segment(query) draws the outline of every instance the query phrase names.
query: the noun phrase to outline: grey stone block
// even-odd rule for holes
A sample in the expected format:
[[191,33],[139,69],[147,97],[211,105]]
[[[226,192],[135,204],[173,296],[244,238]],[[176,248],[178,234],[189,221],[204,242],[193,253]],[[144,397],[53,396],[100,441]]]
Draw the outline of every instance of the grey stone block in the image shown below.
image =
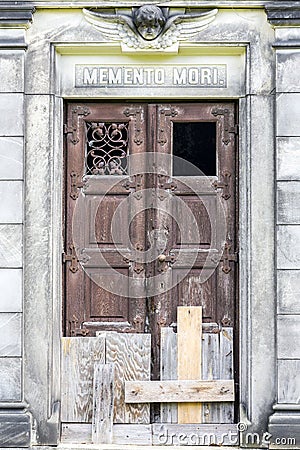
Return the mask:
[[0,386],[0,402],[7,402],[22,401],[22,369],[21,364],[22,362],[20,358],[0,358],[0,377],[1,381]]
[[23,219],[23,181],[0,181],[0,196],[1,200],[0,205],[0,223],[22,223]]
[[276,52],[277,56],[276,84],[276,88],[278,92],[300,92],[300,79],[299,75],[300,59],[300,50],[296,49],[287,49],[285,50],[279,50]]
[[13,93],[2,93],[0,96],[0,136],[23,136],[23,123],[24,119],[23,114],[23,94]]
[[277,269],[300,269],[300,226],[296,225],[277,225]]
[[0,92],[23,92],[24,88],[24,50],[11,51],[13,50],[0,50]]
[[279,315],[277,319],[278,344],[278,358],[285,359],[300,358],[300,348],[299,344],[300,340],[300,315]]
[[277,103],[276,105],[277,115],[277,136],[300,136],[300,129],[299,125],[300,119],[300,93],[286,93],[282,94],[278,94],[276,99]]
[[277,273],[277,285],[278,307],[278,314],[300,314],[300,304],[299,300],[300,296],[300,270],[278,270]]
[[268,430],[271,435],[270,443],[269,448],[281,450],[286,449],[300,449],[300,415],[299,411],[292,411],[286,410],[284,411],[277,411],[270,417]]
[[300,360],[278,360],[278,403],[296,404],[300,404]]
[[22,338],[22,313],[0,313],[0,356],[21,356],[22,352],[21,344]]
[[22,312],[22,269],[0,269],[0,289],[1,295],[0,312]]
[[277,139],[277,180],[300,180],[300,138],[296,137],[281,137]]
[[12,268],[18,268],[22,267],[22,225],[0,225],[0,267],[5,268],[11,267]]
[[286,182],[277,182],[277,224],[300,224],[300,182],[284,181]]
[[11,180],[19,180],[23,179],[23,137],[0,137],[0,179]]
[[18,413],[9,413],[11,414],[0,413],[0,446],[5,447],[29,447],[30,443],[31,427],[31,422],[29,414],[22,412]]

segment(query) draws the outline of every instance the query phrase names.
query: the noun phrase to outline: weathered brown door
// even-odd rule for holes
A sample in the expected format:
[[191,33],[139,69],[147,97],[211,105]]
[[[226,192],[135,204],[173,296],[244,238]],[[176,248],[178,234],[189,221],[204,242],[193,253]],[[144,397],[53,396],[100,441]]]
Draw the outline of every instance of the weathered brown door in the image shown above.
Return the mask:
[[203,322],[235,326],[237,249],[236,230],[236,163],[234,105],[230,103],[123,104],[106,103],[87,104],[69,103],[67,112],[66,177],[65,301],[64,324],[66,336],[86,335],[91,336],[98,330],[116,330],[122,332],[152,332],[153,378],[157,378],[159,367],[159,339],[161,326],[176,326],[178,305],[203,305]]

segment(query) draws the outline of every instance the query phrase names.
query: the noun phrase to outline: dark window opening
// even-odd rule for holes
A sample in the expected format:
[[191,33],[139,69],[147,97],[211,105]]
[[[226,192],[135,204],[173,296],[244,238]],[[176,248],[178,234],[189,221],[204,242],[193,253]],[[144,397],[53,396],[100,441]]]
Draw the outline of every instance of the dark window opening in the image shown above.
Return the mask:
[[[173,125],[173,176],[197,176],[201,175],[212,176],[216,175],[216,122],[200,122],[178,123],[174,122]],[[182,158],[182,159],[175,158],[177,157]]]

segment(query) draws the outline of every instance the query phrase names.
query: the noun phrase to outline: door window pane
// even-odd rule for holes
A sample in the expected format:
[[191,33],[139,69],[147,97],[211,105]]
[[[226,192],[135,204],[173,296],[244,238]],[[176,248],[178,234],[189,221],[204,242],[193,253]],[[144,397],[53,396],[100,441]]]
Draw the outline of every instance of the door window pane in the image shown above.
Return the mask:
[[128,141],[128,123],[96,122],[87,122],[86,125],[87,140],[86,159],[86,175],[123,175],[127,174],[127,157],[129,152]]
[[173,176],[197,176],[202,175],[211,176],[216,175],[216,122],[189,122],[187,123],[173,122],[173,156],[182,158],[186,161],[183,161],[173,157]]

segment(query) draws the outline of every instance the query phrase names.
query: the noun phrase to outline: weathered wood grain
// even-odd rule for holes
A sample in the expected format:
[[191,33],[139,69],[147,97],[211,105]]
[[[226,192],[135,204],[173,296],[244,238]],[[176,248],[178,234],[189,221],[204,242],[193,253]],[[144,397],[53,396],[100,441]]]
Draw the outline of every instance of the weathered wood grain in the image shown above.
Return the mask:
[[151,341],[151,334],[144,334],[107,332],[105,333],[106,339],[106,363],[114,363],[115,367],[114,409],[114,423],[142,423],[147,424],[150,420],[150,408],[148,404],[125,405],[125,381],[136,380],[145,381],[150,380]]
[[114,364],[105,364],[95,363],[94,370],[93,395],[93,406],[92,429],[92,439],[93,443],[98,444],[103,443],[107,444],[112,442],[113,409],[114,389]]
[[112,443],[120,445],[152,445],[152,429],[151,425],[137,424],[114,424],[113,427],[113,439]]
[[[117,445],[152,445],[152,429],[151,425],[135,424],[114,424],[112,431],[112,444]],[[61,444],[92,444],[92,425],[87,423],[63,423],[61,431]]]
[[170,424],[152,424],[153,441],[153,445],[200,446],[196,448],[202,449],[205,446],[238,445],[239,441],[238,435],[237,426],[232,424]]
[[[219,333],[204,333],[202,339],[202,376],[203,380],[213,380],[220,379],[220,342]],[[219,423],[219,405],[214,403],[203,403],[203,423]]]
[[[188,307],[178,307],[177,310],[178,336],[178,380],[200,380],[202,375],[201,364],[202,357],[201,353],[202,333],[202,307],[198,306],[192,306]],[[201,404],[197,403],[178,404],[178,423],[202,423],[202,411]]]
[[104,363],[105,353],[105,341],[103,337],[92,338],[80,337],[71,338],[67,337],[62,339],[62,393],[61,416],[62,422],[91,422],[92,418],[94,362]]
[[[172,327],[161,327],[161,345],[160,349],[161,355],[160,359],[161,363],[160,372],[160,380],[177,380],[177,335],[174,331]],[[161,407],[160,411],[161,415],[161,422],[170,423],[177,423],[178,418],[177,409],[177,403],[161,403]]]
[[179,403],[200,402],[226,402],[234,400],[234,384],[233,380],[211,380],[207,381],[183,380],[174,380],[170,381],[153,381],[139,382],[133,381],[125,382],[125,403],[138,403],[175,402]]
[[[220,333],[214,334],[203,334],[202,347],[202,373],[203,379],[211,380],[214,379],[233,380],[233,330],[230,326],[222,329]],[[207,423],[233,423],[234,404],[231,402],[224,402],[220,403],[205,403],[203,406],[203,421]]]
[[62,444],[66,443],[71,444],[92,444],[92,423],[62,423],[61,428],[61,442]]
[[[220,378],[226,380],[231,380],[234,378],[233,363],[234,365],[233,356],[233,328],[229,327],[223,327],[220,336]],[[220,411],[220,423],[234,423],[234,403],[232,402],[230,403],[223,403],[219,405]]]

